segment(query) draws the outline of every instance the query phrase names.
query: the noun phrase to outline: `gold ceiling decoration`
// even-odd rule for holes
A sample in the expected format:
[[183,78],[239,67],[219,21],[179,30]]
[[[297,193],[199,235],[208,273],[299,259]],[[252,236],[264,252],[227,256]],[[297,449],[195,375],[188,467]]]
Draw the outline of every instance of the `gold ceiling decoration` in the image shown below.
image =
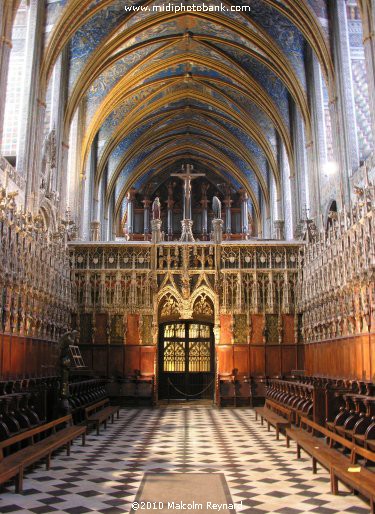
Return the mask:
[[[263,177],[258,165],[255,160],[247,150],[243,151],[238,146],[238,142],[230,132],[226,132],[225,139],[219,131],[215,131],[209,126],[205,126],[194,121],[189,123],[189,129],[196,128],[202,130],[204,135],[200,135],[203,141],[213,143],[218,140],[233,151],[238,153],[254,172],[259,180],[266,204],[269,205],[269,201],[268,188]],[[143,151],[157,142],[165,144],[161,150],[164,154],[167,142],[177,142],[181,139],[185,139],[187,136],[182,134],[178,136],[174,135],[164,136],[168,129],[161,130],[153,140],[152,138],[151,129],[141,136],[137,141],[130,152],[126,153],[117,165],[112,175],[107,188],[106,202],[108,205],[109,199],[114,191],[116,182],[121,172],[130,161],[135,157],[138,152]],[[182,121],[173,125],[174,131],[186,128],[186,122]],[[98,195],[98,187],[96,187],[95,194]],[[155,158],[158,158],[159,153],[155,153]],[[209,133],[210,137],[206,135]]]
[[[85,24],[92,17],[101,10],[110,5],[112,0],[103,0],[99,2],[88,11],[91,0],[70,0],[66,5],[63,13],[54,27],[48,42],[42,65],[40,98],[44,98],[47,90],[47,83],[58,56],[77,30]],[[328,44],[318,19],[309,6],[307,0],[284,0],[282,4],[276,0],[262,0],[267,4],[273,7],[288,18],[293,24],[297,26],[318,57],[324,75],[326,79],[331,99],[335,95],[334,68]],[[146,0],[142,5],[148,5],[153,0]],[[363,4],[369,4],[369,0],[359,0]],[[128,20],[138,13],[129,14]],[[156,22],[157,24],[163,16],[158,16]],[[112,33],[107,38],[111,39]],[[370,7],[366,7],[370,13]],[[246,13],[241,15],[246,17]],[[117,32],[117,27],[113,32]]]
[[[100,183],[110,157],[118,145],[144,124],[155,120],[155,125],[134,141],[117,163],[105,191],[105,202],[107,207],[123,168],[143,151],[152,150],[156,143],[163,145],[133,169],[115,200],[117,213],[127,191],[141,175],[151,169],[159,169],[174,155],[190,155],[200,161],[204,160],[232,175],[249,193],[260,221],[259,199],[249,184],[246,167],[254,172],[262,193],[262,206],[270,213],[270,187],[246,143],[235,136],[238,129],[252,140],[264,155],[276,186],[276,202],[282,198],[280,167],[275,156],[275,139],[262,120],[270,121],[285,148],[291,177],[296,174],[292,140],[287,120],[270,94],[234,56],[240,55],[257,61],[279,79],[295,102],[304,122],[306,141],[313,142],[310,111],[305,89],[289,59],[275,39],[247,13],[238,13],[236,18],[213,12],[164,12],[141,17],[135,11],[115,25],[87,58],[70,92],[64,117],[63,140],[68,142],[71,123],[79,107],[86,103],[91,86],[118,61],[156,44],[148,55],[140,57],[105,94],[99,105],[92,111],[91,118],[81,122],[81,152],[77,162],[79,176],[84,177],[90,149],[96,135],[111,114],[123,109],[128,101],[132,105],[104,143],[94,179],[94,197],[98,197]],[[45,51],[41,70],[39,99],[45,99],[49,77],[58,56],[76,32],[101,11],[110,6],[113,0],[102,0],[93,5],[92,0],[69,0],[52,30]],[[335,98],[334,70],[328,41],[315,14],[306,0],[262,0],[265,4],[277,10],[298,28],[317,56],[327,83],[329,98]],[[184,107],[175,106],[183,101],[195,113],[210,121],[206,128],[196,121],[185,120],[190,126],[204,134],[192,139],[188,149],[185,135],[170,136],[172,116],[182,114]],[[181,34],[156,34],[155,30],[161,23],[176,22],[181,29]],[[201,29],[194,32],[195,22],[211,24],[223,29],[215,34]],[[263,113],[263,118],[254,117],[242,106],[248,101]],[[210,78],[202,72],[192,73],[180,73],[184,65],[187,70],[193,68],[210,70]],[[165,58],[165,52],[175,52],[174,46],[187,43],[183,52]],[[217,140],[236,157],[232,158],[217,148]],[[156,77],[166,69],[171,70],[172,76]],[[244,164],[242,171],[234,162],[238,159]],[[141,5],[151,4],[153,0],[145,0]],[[232,2],[224,0],[225,6],[231,6]],[[182,129],[183,122],[177,122],[177,126]],[[361,0],[362,6],[367,5],[367,0]]]

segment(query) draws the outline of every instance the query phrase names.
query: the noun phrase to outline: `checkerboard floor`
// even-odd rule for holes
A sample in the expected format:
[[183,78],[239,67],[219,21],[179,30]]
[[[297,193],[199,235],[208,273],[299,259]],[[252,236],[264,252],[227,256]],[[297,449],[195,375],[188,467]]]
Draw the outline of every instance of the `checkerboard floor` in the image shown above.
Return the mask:
[[0,513],[58,513],[81,514],[89,512],[119,514],[128,512],[145,472],[172,473],[190,472],[195,473],[224,473],[234,502],[244,505],[237,512],[256,514],[266,513],[295,514],[307,512],[323,514],[347,513],[368,514],[370,505],[358,497],[343,491],[339,496],[330,495],[329,474],[320,467],[316,476],[312,474],[310,459],[304,453],[301,460],[296,460],[294,443],[287,450],[283,436],[277,443],[273,430],[269,432],[256,421],[252,410],[246,409],[237,410],[192,406],[149,409],[123,409],[118,420],[99,436],[89,433],[86,447],[82,447],[77,439],[68,458],[63,451],[53,457],[51,469],[48,473],[42,465],[25,474],[24,495],[15,494],[13,485],[9,485],[2,493],[0,499]]

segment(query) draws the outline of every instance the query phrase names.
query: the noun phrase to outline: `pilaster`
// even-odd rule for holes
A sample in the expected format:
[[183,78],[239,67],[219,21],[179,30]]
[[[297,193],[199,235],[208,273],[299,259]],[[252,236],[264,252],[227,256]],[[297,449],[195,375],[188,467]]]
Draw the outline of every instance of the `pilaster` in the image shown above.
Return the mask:
[[358,2],[360,6],[361,12],[363,32],[363,42],[367,74],[367,82],[369,97],[369,105],[371,116],[373,140],[375,142],[375,79],[374,81],[375,73],[375,0],[359,0]]
[[309,182],[308,186],[310,201],[311,217],[316,220],[317,225],[321,221],[322,217],[321,192],[321,179],[320,175],[324,164],[327,160],[326,141],[326,133],[324,119],[324,108],[322,82],[322,77],[319,63],[312,49],[309,46],[306,52],[306,74],[308,78],[307,84],[309,105],[311,113],[311,122],[312,120],[311,133],[312,139],[306,142],[305,146],[306,150]]
[[359,165],[359,156],[356,130],[354,96],[353,91],[351,66],[347,24],[346,5],[345,0],[329,0],[331,16],[331,28],[333,44],[334,61],[336,74],[336,99],[331,99],[330,106],[331,119],[333,130],[333,138],[335,158],[339,166],[341,191],[341,203],[349,207],[351,202],[350,197],[350,186],[349,179],[352,173]]
[[293,200],[292,205],[295,205],[295,218],[297,225],[303,218],[303,208],[309,208],[309,204],[307,196],[306,178],[307,178],[305,141],[303,121],[300,113],[294,101],[290,99],[291,131],[295,162],[295,171],[294,175],[290,177],[291,183],[291,195]]
[[21,115],[23,120],[20,129],[17,153],[17,169],[26,175],[25,209],[37,212],[39,205],[39,192],[40,188],[39,179],[42,153],[44,129],[44,120],[46,105],[43,99],[38,98],[39,78],[39,73],[42,56],[42,49],[44,33],[45,5],[44,0],[30,0],[30,7],[28,28],[26,40],[26,51],[25,60],[26,64],[24,84],[25,88],[23,93]]
[[68,49],[65,48],[57,61],[54,72],[54,82],[53,87],[51,125],[56,129],[56,142],[57,146],[56,153],[56,168],[57,172],[56,183],[56,189],[59,193],[60,200],[59,205],[60,216],[64,214],[66,208],[67,182],[67,166],[69,147],[68,141],[63,141],[63,131],[64,113],[66,105],[68,90],[69,64],[69,58]]
[[12,47],[12,29],[14,20],[20,1],[20,0],[5,0],[0,3],[0,89],[3,93],[0,98],[0,142],[2,138],[6,98],[6,94],[8,75],[10,55]]

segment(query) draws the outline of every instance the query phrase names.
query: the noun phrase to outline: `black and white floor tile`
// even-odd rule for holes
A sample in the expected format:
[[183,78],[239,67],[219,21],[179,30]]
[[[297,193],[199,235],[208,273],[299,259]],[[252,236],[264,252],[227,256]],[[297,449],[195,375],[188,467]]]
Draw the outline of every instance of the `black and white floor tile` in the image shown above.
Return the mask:
[[68,458],[63,451],[54,457],[50,471],[46,471],[42,465],[26,473],[23,495],[15,494],[13,485],[7,486],[0,495],[0,513],[57,513],[82,514],[87,513],[120,514],[129,512],[145,472],[170,473],[224,473],[234,502],[243,504],[236,512],[246,514],[278,513],[283,514],[315,513],[322,514],[337,514],[341,513],[368,514],[370,506],[359,497],[343,492],[338,496],[331,495],[328,473],[320,467],[316,476],[312,474],[310,458],[303,454],[301,460],[296,460],[294,444],[287,450],[283,436],[277,443],[273,431],[269,432],[256,421],[252,410],[246,409],[217,409],[206,407],[191,406],[148,409],[123,409],[118,420],[99,436],[90,433],[84,448],[77,439]]

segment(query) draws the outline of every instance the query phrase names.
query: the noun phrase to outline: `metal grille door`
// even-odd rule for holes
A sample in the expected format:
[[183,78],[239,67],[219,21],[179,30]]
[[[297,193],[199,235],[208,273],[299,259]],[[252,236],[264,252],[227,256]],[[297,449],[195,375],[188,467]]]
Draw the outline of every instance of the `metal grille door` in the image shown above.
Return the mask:
[[201,399],[212,399],[214,392],[214,349],[212,325],[207,323],[187,322],[171,322],[160,325],[159,356],[159,399],[184,399],[188,400]]

